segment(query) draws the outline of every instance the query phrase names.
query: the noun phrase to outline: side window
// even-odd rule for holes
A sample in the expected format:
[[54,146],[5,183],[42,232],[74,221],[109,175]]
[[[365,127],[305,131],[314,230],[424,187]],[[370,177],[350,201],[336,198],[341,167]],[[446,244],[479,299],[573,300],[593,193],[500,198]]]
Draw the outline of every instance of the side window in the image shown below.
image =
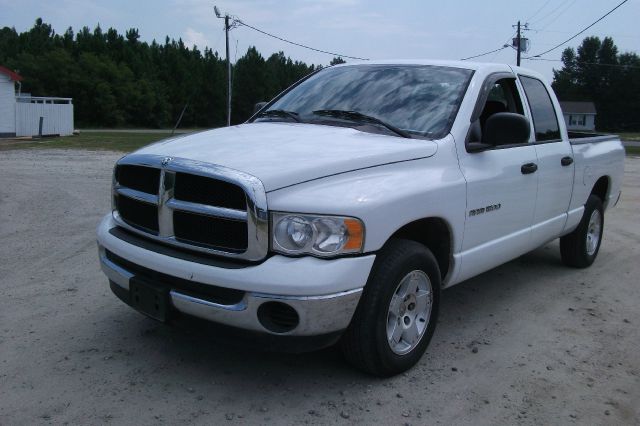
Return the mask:
[[552,141],[561,139],[556,113],[551,98],[544,85],[541,81],[530,77],[520,76],[523,87],[530,106],[534,125],[536,141]]
[[496,81],[489,93],[480,117],[480,123],[482,130],[487,120],[491,115],[502,112],[510,112],[519,114],[523,114],[523,106],[515,84],[515,78],[506,78]]
[[[494,82],[485,82],[484,84],[492,84],[487,94],[478,117],[471,123],[467,137],[467,141],[472,142],[478,142],[482,141],[482,136],[485,130],[485,126],[488,119],[494,114],[508,112],[524,115],[523,103],[520,97],[519,91],[516,85],[516,77],[506,77],[498,79]],[[481,97],[478,102],[483,102]]]
[[488,95],[488,97],[487,101],[498,101],[504,104],[505,106],[507,103],[507,98],[504,92],[504,89],[502,85],[498,83],[496,83],[490,91]]

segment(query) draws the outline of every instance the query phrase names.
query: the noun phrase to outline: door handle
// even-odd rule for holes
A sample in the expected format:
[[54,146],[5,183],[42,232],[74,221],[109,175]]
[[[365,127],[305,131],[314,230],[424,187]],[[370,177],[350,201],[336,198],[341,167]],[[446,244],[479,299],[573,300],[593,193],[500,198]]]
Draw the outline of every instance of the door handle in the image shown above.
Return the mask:
[[573,159],[572,157],[568,156],[561,158],[561,165],[564,166],[568,166],[572,164],[574,160]]
[[521,173],[524,174],[530,174],[536,172],[538,168],[537,164],[533,163],[528,163],[521,166]]

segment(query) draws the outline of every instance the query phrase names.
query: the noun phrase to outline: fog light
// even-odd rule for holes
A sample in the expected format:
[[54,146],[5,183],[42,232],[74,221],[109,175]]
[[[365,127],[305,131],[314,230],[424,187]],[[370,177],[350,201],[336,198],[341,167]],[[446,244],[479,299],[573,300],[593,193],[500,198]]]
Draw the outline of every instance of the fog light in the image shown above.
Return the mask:
[[271,302],[266,302],[259,306],[257,313],[258,319],[263,327],[271,332],[281,334],[291,331],[297,327],[299,323],[299,315],[293,307],[281,302],[269,301]]

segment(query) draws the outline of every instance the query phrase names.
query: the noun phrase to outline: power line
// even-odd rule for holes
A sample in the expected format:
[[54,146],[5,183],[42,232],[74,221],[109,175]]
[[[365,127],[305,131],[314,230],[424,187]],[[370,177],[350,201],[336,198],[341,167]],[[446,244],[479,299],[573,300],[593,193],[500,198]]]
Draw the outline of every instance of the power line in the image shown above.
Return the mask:
[[506,48],[510,47],[509,45],[505,45],[500,48],[496,49],[486,52],[476,55],[460,59],[462,61],[463,61],[479,57],[484,56],[497,52]]
[[[582,64],[600,66],[614,67],[627,68],[640,69],[640,66],[629,65],[621,64],[608,64],[588,62],[581,61],[577,61],[577,66]],[[532,61],[536,61],[559,62],[563,62],[563,59],[534,58],[523,58]]]
[[236,43],[235,52],[234,63],[238,62],[237,61],[238,47],[238,43],[239,41],[236,37]]
[[571,9],[573,5],[577,2],[577,0],[573,0],[572,2],[566,4],[566,7],[561,10],[549,21],[542,27],[542,31],[543,30],[547,28],[561,17],[567,10]]
[[535,13],[525,20],[525,22],[528,22],[534,17],[548,5],[551,1],[552,0],[547,0]]
[[566,3],[562,2],[560,4],[548,13],[543,16],[543,17],[538,19],[533,22],[536,23],[543,21],[554,14],[557,11],[563,7],[566,6]]
[[624,0],[616,6],[598,19],[568,39],[560,43],[552,48],[545,51],[536,55],[533,55],[525,59],[536,58],[546,54],[560,47],[568,42],[572,40],[592,27],[612,13],[624,4],[630,0]]
[[[572,31],[564,31],[554,30],[542,29],[530,28],[530,31],[532,31],[535,33],[543,32],[544,33],[570,34],[574,34],[573,33]],[[630,38],[640,38],[640,35],[625,34],[615,33],[611,33],[607,32],[607,34],[613,37]],[[552,43],[547,43],[550,44]]]
[[[505,48],[512,43],[513,38],[517,35],[517,31],[516,31],[503,43],[503,47]],[[501,49],[497,51],[496,52],[496,53],[489,59],[493,61],[494,60],[497,53],[497,52],[501,51]]]
[[[507,43],[512,42],[518,44],[514,49],[522,51],[521,48],[520,43],[523,39],[520,31],[528,31],[528,24],[521,25],[519,20],[517,25],[513,26],[518,28],[515,33],[505,42],[501,48],[496,49],[476,55],[460,59],[463,61],[492,54],[493,54],[492,59],[494,58],[496,53],[510,47],[514,47]],[[518,59],[520,56],[520,52],[518,52]],[[518,60],[518,66],[519,64],[519,58]],[[513,37],[517,37],[514,39]],[[517,42],[514,40],[518,40]]]
[[252,26],[237,18],[234,18],[234,21],[241,25],[268,36],[290,44],[305,48],[311,50],[339,57],[360,60],[370,60],[367,58],[363,58],[346,55],[323,50],[315,48],[298,43],[285,39]]
[[[517,32],[514,32],[513,35],[511,35],[503,45],[503,48],[507,48],[505,46],[509,45],[509,43],[511,43],[513,39],[517,34]],[[496,52],[491,56],[490,61],[494,61],[498,52],[502,51],[502,49]]]
[[217,40],[213,45],[215,47],[211,48],[210,46],[210,50],[213,52],[217,53],[217,49],[220,42],[224,33],[222,32],[220,32],[220,34]]

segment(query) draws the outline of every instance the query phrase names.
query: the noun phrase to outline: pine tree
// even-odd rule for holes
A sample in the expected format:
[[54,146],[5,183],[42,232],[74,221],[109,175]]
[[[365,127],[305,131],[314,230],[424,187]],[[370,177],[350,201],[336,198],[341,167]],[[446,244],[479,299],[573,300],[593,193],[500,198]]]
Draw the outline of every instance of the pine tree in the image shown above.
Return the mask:
[[[38,96],[58,96],[74,98],[76,122],[79,126],[170,127],[174,125],[183,109],[187,105],[181,125],[185,127],[215,127],[226,125],[226,62],[216,52],[204,47],[200,49],[187,47],[181,39],[175,40],[167,36],[162,45],[154,40],[150,43],[142,42],[139,30],[133,27],[121,35],[114,27],[104,31],[99,24],[92,30],[86,26],[76,32],[69,26],[62,35],[56,34],[52,27],[39,18],[30,30],[18,34],[14,28],[0,28],[0,64],[19,71],[24,78],[23,91]],[[255,102],[269,99],[317,68],[289,59],[281,52],[274,54],[266,61],[253,46],[233,67],[234,85],[233,102],[234,108],[233,123],[244,122],[251,114]]]

